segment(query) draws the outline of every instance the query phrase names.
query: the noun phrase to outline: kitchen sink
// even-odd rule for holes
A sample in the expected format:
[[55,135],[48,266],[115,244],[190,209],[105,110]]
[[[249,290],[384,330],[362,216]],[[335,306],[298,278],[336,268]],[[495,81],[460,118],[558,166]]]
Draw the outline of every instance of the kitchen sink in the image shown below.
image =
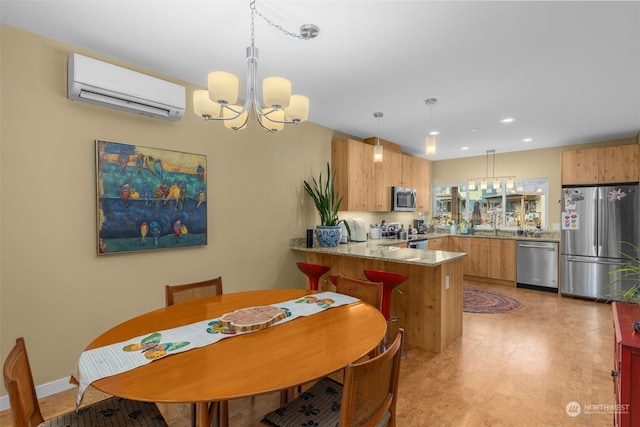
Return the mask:
[[377,247],[381,250],[389,250],[389,251],[402,249],[402,248],[395,246],[391,246],[381,245]]

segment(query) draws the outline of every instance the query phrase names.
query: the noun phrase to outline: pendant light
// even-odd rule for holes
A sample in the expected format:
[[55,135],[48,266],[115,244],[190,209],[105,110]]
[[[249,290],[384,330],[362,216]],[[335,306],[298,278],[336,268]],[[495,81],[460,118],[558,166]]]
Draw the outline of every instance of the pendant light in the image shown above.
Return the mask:
[[373,162],[383,162],[383,147],[380,143],[379,138],[380,124],[380,120],[383,116],[383,112],[374,112],[373,115],[377,120],[376,144],[374,147],[374,151]]
[[428,135],[425,139],[425,155],[436,155],[436,138],[431,126],[432,106],[437,102],[437,98],[429,98],[425,100],[425,104],[429,107],[429,123],[427,131]]

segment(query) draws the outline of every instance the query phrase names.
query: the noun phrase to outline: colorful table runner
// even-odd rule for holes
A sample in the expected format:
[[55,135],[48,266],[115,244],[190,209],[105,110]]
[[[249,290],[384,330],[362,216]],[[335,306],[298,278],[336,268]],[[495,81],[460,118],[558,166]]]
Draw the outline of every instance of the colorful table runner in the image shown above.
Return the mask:
[[[140,367],[160,358],[192,349],[209,345],[227,338],[256,331],[238,332],[223,327],[217,318],[167,330],[152,332],[117,343],[85,351],[80,356],[76,371],[73,375],[79,384],[77,399],[77,405],[80,405],[86,388],[94,381]],[[275,323],[272,327],[292,320],[296,318],[315,314],[331,308],[356,302],[358,299],[345,295],[332,292],[324,292],[270,305],[285,310],[287,317]]]

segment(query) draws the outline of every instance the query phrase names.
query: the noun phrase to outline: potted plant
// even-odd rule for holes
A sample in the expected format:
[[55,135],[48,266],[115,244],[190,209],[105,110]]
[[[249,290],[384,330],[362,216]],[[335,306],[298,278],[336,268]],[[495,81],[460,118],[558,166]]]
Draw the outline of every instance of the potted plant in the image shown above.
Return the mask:
[[[615,280],[608,284],[607,288],[609,288],[620,281],[625,280],[633,282],[635,284],[631,288],[625,291],[618,291],[616,294],[621,300],[627,303],[631,303],[640,304],[640,260],[639,260],[628,255],[624,255],[628,260],[622,265],[610,271],[609,274],[620,274],[620,278]],[[625,242],[629,245],[633,247],[640,258],[640,249],[631,243]]]
[[350,237],[350,230],[347,221],[338,219],[338,213],[343,197],[339,195],[339,191],[334,186],[335,172],[332,176],[329,162],[327,162],[327,179],[323,182],[322,171],[320,174],[318,180],[313,179],[311,184],[305,180],[304,185],[305,190],[313,200],[320,217],[321,225],[315,227],[316,236],[321,246],[333,247],[338,246],[340,239],[340,224],[343,223]]

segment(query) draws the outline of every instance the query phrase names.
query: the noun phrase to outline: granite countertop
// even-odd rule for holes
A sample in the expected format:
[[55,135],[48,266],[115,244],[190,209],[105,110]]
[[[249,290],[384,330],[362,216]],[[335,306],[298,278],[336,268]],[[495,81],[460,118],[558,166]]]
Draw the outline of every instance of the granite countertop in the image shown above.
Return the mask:
[[381,239],[371,240],[364,242],[354,242],[346,244],[341,244],[336,247],[325,247],[315,246],[311,248],[306,247],[305,239],[292,239],[291,244],[291,249],[296,251],[322,253],[335,255],[388,261],[402,263],[423,265],[431,267],[446,263],[464,257],[467,253],[428,250],[401,248],[394,246],[388,246],[392,244],[404,243],[402,240],[392,239]]
[[[418,240],[427,239],[425,240],[452,236],[466,238],[485,238],[509,240],[528,240],[537,241],[560,242],[560,232],[542,232],[540,236],[536,237],[524,235],[520,236],[513,231],[499,230],[495,236],[492,231],[484,230],[476,231],[475,234],[453,234],[447,231],[432,232],[424,234],[412,235],[418,237]],[[397,242],[401,242],[399,239]]]

